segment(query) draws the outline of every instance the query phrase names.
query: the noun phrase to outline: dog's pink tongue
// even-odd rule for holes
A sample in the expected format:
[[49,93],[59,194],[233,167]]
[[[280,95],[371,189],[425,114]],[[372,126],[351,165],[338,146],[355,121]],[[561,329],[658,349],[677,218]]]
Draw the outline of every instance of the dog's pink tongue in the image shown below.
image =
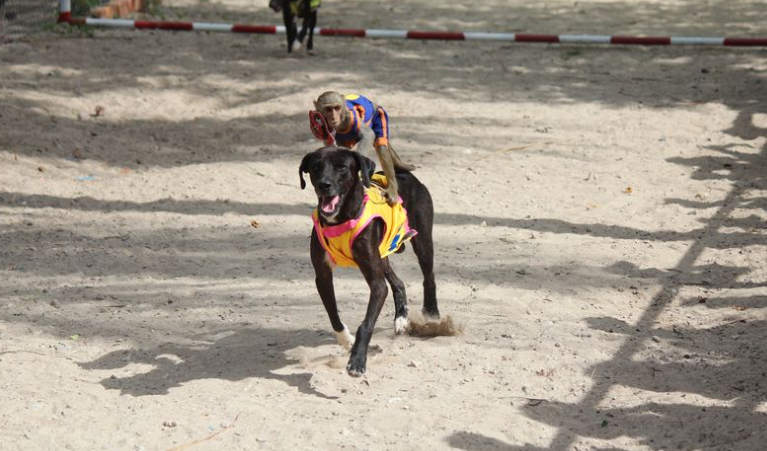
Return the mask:
[[334,196],[323,196],[322,198],[321,207],[324,213],[332,213],[335,209],[339,201],[339,196],[338,195]]

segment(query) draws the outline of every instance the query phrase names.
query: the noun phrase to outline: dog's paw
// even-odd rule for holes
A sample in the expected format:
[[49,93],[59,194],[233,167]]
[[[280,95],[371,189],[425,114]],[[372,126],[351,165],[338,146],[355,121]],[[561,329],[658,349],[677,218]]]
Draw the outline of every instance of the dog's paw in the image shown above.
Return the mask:
[[365,366],[363,365],[357,365],[353,363],[350,362],[347,366],[347,372],[350,376],[355,377],[360,377],[364,375],[366,370]]
[[354,344],[355,340],[354,336],[351,334],[347,326],[344,323],[344,329],[339,332],[334,332],[336,335],[338,343],[345,349],[349,352]]
[[407,317],[399,317],[395,319],[395,335],[401,335],[406,333],[409,326],[409,321]]
[[348,374],[353,377],[360,377],[364,375],[366,371],[367,351],[363,352],[352,352],[346,368]]
[[361,377],[363,376],[365,372],[365,368],[359,369],[354,369],[350,367],[347,367],[347,371],[350,376],[355,377]]

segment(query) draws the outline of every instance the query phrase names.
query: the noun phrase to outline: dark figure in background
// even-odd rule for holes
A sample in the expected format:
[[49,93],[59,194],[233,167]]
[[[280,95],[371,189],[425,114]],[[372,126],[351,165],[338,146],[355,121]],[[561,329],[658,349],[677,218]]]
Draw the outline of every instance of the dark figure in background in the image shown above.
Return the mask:
[[[306,45],[307,53],[313,55],[313,36],[317,21],[318,10],[321,5],[321,0],[270,0],[269,7],[276,12],[282,11],[284,25],[286,29],[288,48],[288,54],[293,52],[294,48],[297,52],[301,47],[308,34],[308,39]],[[302,18],[302,26],[300,32],[297,30],[297,26],[295,22],[295,17]]]

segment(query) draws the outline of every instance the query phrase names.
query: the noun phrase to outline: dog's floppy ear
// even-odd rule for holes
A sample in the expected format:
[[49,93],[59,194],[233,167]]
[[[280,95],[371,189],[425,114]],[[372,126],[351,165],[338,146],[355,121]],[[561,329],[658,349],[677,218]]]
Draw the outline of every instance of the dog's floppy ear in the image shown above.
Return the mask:
[[374,173],[375,169],[375,162],[369,158],[362,155],[357,151],[350,151],[353,156],[361,174],[361,178],[363,185],[368,189],[371,185],[371,179]]
[[306,185],[305,181],[303,177],[303,173],[308,173],[311,164],[316,156],[316,152],[311,152],[304,156],[299,167],[299,170],[300,186],[302,190],[305,189]]

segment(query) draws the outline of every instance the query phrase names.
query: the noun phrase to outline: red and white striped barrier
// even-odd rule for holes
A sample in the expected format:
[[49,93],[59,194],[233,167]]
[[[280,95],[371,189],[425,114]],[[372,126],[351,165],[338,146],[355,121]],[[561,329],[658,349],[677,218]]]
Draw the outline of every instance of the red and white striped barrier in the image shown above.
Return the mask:
[[[694,45],[767,47],[767,38],[696,37],[663,37],[592,35],[559,35],[475,32],[434,32],[401,30],[316,28],[314,33],[323,36],[399,39],[434,40],[465,40],[500,41],[526,43],[566,43],[589,44],[635,45]],[[272,34],[286,34],[285,26],[189,22],[145,21],[120,19],[72,18],[70,10],[70,0],[60,0],[60,12],[59,21],[76,25],[138,29],[151,29],[181,31],[197,31]]]

